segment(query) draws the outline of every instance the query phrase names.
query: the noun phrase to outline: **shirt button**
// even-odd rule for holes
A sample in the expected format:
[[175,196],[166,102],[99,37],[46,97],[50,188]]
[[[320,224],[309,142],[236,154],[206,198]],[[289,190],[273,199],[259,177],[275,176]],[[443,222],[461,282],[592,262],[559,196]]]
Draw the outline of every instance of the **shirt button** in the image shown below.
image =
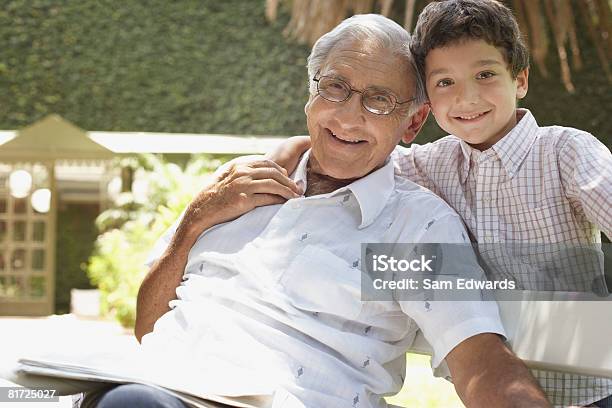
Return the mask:
[[294,202],[291,204],[291,208],[293,209],[297,209],[301,208],[301,206],[298,202]]

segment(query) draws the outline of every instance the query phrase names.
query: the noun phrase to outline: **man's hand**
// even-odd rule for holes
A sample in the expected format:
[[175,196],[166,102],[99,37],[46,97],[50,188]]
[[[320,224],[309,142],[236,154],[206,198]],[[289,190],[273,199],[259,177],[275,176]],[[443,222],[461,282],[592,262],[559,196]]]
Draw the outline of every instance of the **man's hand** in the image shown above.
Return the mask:
[[195,197],[186,210],[183,220],[189,227],[189,231],[199,234],[203,231],[215,225],[232,220],[260,206],[280,204],[291,198],[297,198],[303,193],[301,188],[287,176],[287,171],[272,161],[264,160],[233,164],[218,177],[214,183],[206,187]]
[[455,347],[447,356],[446,360],[450,370],[457,393],[468,408],[477,407],[489,408],[522,407],[528,408],[545,407],[551,406],[542,390],[523,362],[506,347],[498,335],[489,333],[484,333],[468,338]]
[[143,336],[152,331],[156,321],[169,310],[169,302],[176,298],[176,290],[182,279],[190,250],[202,232],[218,224],[232,220],[259,206],[284,203],[287,199],[299,197],[302,193],[301,189],[287,176],[287,172],[272,161],[260,160],[244,163],[234,163],[218,176],[214,182],[203,189],[188,206],[176,231],[165,252],[150,269],[139,290],[137,301],[137,313],[135,327],[135,334],[139,342]]

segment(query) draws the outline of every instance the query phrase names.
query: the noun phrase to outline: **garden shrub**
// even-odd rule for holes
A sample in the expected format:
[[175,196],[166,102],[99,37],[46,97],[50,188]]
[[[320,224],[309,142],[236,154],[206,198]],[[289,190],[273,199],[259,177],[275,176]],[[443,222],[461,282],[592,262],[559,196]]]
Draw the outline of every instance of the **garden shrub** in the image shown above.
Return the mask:
[[207,176],[223,162],[219,159],[214,159],[210,156],[198,156],[189,161],[183,169],[175,163],[167,163],[156,156],[148,155],[140,158],[140,164],[144,164],[140,177],[148,182],[147,200],[139,202],[133,193],[122,193],[117,200],[117,205],[100,214],[96,222],[102,233],[96,240],[94,253],[90,258],[87,268],[87,273],[93,283],[100,289],[102,314],[113,316],[125,327],[133,327],[135,322],[136,300],[138,289],[148,270],[145,264],[148,255],[157,240],[180,215],[182,211],[207,181]]

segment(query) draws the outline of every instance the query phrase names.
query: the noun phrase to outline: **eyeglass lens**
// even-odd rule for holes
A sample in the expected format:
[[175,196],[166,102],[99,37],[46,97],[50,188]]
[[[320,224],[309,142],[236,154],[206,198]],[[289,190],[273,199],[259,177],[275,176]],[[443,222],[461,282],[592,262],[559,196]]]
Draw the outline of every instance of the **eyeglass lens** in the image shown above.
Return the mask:
[[368,88],[363,91],[352,90],[350,86],[345,82],[337,78],[321,76],[318,81],[318,93],[325,99],[334,102],[342,102],[348,99],[353,91],[361,94],[362,102],[363,107],[374,114],[389,114],[394,110],[396,102],[393,96],[384,91],[372,88]]

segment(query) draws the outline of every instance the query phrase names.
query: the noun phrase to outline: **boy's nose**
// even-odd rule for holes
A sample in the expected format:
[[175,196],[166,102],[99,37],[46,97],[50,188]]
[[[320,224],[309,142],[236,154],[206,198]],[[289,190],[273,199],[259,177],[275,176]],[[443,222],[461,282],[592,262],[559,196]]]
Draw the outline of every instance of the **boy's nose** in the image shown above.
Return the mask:
[[456,95],[456,102],[461,103],[469,103],[469,104],[478,102],[479,97],[479,92],[477,84],[466,83],[459,87],[458,91]]

